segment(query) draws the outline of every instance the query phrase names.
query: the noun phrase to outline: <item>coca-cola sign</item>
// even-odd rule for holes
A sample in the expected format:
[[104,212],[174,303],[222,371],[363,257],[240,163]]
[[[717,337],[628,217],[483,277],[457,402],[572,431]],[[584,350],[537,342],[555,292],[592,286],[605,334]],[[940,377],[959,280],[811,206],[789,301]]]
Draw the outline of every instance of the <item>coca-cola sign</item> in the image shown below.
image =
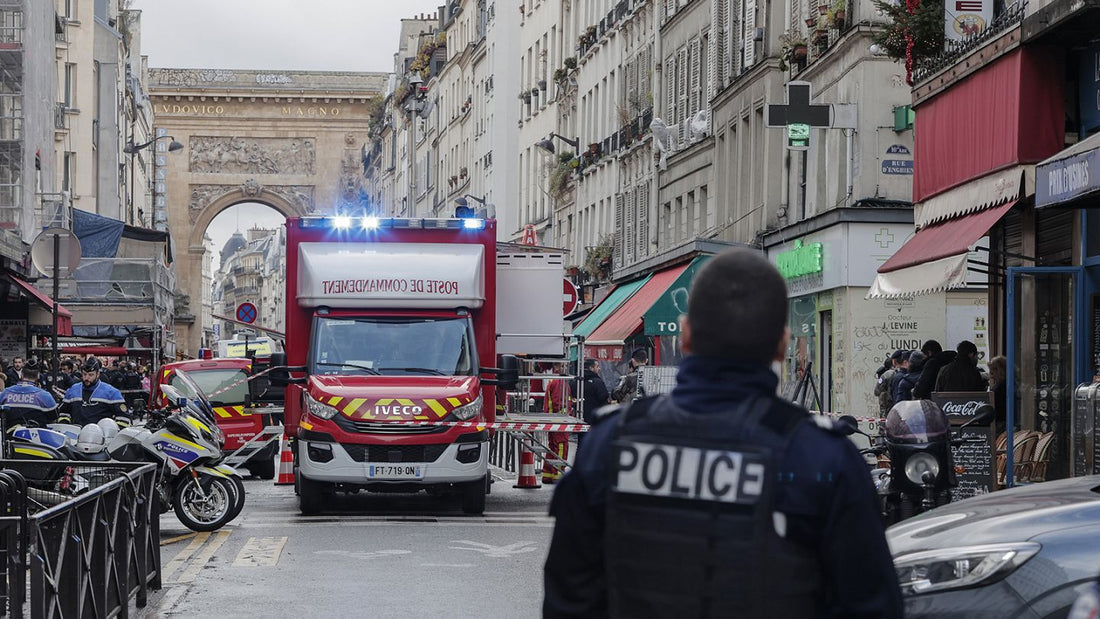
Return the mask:
[[976,415],[980,407],[992,403],[992,394],[988,392],[937,392],[932,395],[932,401],[939,405],[944,412],[953,423],[961,423]]

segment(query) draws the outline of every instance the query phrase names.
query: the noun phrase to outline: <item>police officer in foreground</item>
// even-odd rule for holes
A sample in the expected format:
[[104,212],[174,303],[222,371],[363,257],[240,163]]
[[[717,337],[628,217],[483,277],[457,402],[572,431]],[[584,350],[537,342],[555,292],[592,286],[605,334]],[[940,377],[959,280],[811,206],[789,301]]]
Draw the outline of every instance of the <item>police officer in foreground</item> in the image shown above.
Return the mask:
[[681,318],[683,360],[671,395],[640,399],[607,417],[590,431],[571,471],[559,482],[549,512],[557,519],[545,568],[544,616],[825,617],[902,617],[902,600],[867,467],[851,442],[827,421],[776,397],[777,378],[769,365],[784,358],[789,332],[786,326],[787,296],[785,281],[761,253],[747,249],[731,249],[713,258],[695,277],[686,318]]
[[28,425],[38,427],[43,427],[57,419],[57,401],[47,392],[36,385],[39,375],[39,367],[36,360],[32,359],[22,367],[22,378],[19,383],[4,390],[0,395],[0,411],[4,416],[4,425],[5,429],[18,425]]
[[117,388],[100,380],[101,364],[95,357],[89,357],[80,368],[82,377],[81,382],[70,386],[66,392],[60,411],[61,422],[79,424],[95,423],[104,418],[113,418],[120,426],[125,427],[130,424],[130,417],[123,397]]

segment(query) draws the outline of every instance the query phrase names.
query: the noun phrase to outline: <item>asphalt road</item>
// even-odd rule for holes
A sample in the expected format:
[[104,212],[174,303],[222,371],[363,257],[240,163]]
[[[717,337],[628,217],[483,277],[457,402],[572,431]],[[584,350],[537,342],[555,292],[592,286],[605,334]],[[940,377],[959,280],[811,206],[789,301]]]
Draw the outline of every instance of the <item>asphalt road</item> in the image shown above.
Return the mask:
[[234,615],[265,617],[313,616],[398,617],[529,617],[541,615],[542,571],[553,523],[546,514],[552,487],[533,490],[514,489],[512,478],[494,482],[484,517],[463,516],[455,499],[418,495],[340,494],[331,513],[312,517],[300,516],[292,486],[274,486],[270,481],[246,480],[246,507],[235,521],[215,533],[195,534],[181,525],[172,512],[161,517],[163,588],[151,596],[144,617],[224,617]]

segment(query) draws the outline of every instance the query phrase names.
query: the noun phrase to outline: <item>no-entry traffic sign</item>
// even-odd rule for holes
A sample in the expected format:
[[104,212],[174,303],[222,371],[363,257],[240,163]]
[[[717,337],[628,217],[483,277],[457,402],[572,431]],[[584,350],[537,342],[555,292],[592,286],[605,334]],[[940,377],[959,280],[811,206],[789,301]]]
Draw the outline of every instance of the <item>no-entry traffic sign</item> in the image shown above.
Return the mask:
[[248,324],[252,324],[257,319],[257,308],[253,303],[247,302],[242,302],[237,308],[236,313],[236,317],[238,321]]
[[563,315],[567,316],[575,311],[579,303],[579,295],[576,287],[568,278],[563,278]]

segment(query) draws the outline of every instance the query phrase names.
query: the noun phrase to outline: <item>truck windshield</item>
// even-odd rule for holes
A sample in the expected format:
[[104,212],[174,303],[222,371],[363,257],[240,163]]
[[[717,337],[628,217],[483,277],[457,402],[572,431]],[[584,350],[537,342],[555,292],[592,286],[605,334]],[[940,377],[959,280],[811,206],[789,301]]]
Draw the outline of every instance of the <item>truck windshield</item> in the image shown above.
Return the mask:
[[427,375],[454,376],[473,375],[477,369],[472,326],[468,318],[397,318],[373,317],[346,318],[316,317],[314,325],[310,363],[310,373],[325,375]]
[[[239,404],[245,403],[248,395],[248,382],[240,382],[248,377],[244,370],[227,368],[225,369],[189,370],[186,375],[206,394],[212,405]],[[182,388],[181,383],[176,373],[169,383],[178,388]]]

